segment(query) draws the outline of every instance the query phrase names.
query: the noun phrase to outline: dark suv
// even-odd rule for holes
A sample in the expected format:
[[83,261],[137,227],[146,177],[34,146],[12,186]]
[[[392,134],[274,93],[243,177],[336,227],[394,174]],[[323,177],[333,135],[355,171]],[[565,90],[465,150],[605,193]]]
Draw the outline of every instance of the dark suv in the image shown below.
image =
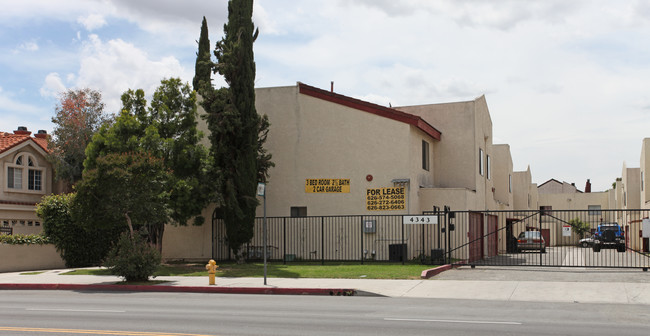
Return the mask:
[[616,223],[602,223],[599,224],[596,232],[593,237],[593,252],[600,252],[601,248],[610,247],[615,247],[618,252],[626,252],[625,238],[620,226]]

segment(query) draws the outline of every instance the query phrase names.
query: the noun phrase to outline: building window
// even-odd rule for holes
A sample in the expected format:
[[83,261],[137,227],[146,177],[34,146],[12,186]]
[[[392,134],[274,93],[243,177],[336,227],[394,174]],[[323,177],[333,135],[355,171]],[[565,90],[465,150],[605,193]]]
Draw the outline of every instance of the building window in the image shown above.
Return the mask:
[[430,160],[429,143],[424,140],[422,140],[422,169],[429,171],[430,169]]
[[22,169],[13,167],[8,167],[8,176],[7,180],[8,184],[7,187],[11,189],[22,189]]
[[35,191],[39,192],[43,190],[44,170],[38,167],[35,158],[26,153],[22,153],[17,155],[14,161],[6,166],[7,181],[6,188],[16,191],[22,190],[25,191]]
[[291,217],[307,217],[307,207],[291,207]]
[[508,185],[509,193],[512,193],[512,176],[510,173],[508,181]]
[[491,158],[488,154],[486,157],[486,167],[487,179],[490,180],[491,178]]
[[588,205],[588,214],[590,215],[594,215],[598,216],[601,215],[601,206],[599,205]]
[[29,171],[28,184],[28,189],[31,190],[39,190],[39,192],[42,188],[42,172],[38,170],[34,170],[30,169]]
[[484,162],[483,153],[484,153],[482,149],[479,149],[479,174],[482,176],[484,176]]

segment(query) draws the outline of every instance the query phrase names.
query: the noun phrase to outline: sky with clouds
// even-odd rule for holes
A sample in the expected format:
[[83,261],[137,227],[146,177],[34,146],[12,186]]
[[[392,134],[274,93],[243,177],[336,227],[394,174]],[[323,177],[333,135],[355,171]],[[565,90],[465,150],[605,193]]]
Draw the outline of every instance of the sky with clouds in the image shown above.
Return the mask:
[[[587,179],[591,179],[594,190],[606,190],[621,173],[622,166],[638,167],[642,139],[650,136],[650,8],[650,2],[638,0],[560,0],[530,1],[508,0],[256,0],[253,18],[261,33],[254,47],[257,66],[256,87],[295,85],[297,81],[327,89],[334,80],[336,92],[383,105],[399,106],[471,100],[485,94],[493,123],[493,142],[510,144],[515,171],[531,167],[534,182],[540,184],[551,178],[574,183],[582,190]],[[140,88],[152,94],[162,78],[179,77],[191,83],[202,16],[207,16],[212,46],[222,35],[227,13],[227,0],[65,0],[0,0],[0,130],[11,131],[21,126],[52,131],[51,121],[58,94],[67,88],[91,88],[101,91],[109,113],[120,109],[119,96],[126,90]],[[213,81],[218,87],[224,84],[220,78]]]

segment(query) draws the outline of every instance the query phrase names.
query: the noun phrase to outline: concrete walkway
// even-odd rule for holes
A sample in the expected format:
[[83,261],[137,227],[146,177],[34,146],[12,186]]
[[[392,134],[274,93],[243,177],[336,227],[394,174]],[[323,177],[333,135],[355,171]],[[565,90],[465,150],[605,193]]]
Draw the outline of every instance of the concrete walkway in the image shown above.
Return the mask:
[[0,273],[0,289],[44,289],[158,291],[231,293],[346,295],[353,291],[358,295],[418,298],[499,300],[503,301],[518,301],[587,303],[650,304],[650,273],[639,270],[580,269],[476,268],[462,267],[441,273],[429,280],[326,279],[268,278],[267,285],[263,285],[263,278],[216,278],[216,286],[208,286],[208,277],[163,276],[154,279],[167,281],[157,285],[135,286],[115,285],[122,279],[111,276],[63,275],[69,270],[49,270],[38,274]]

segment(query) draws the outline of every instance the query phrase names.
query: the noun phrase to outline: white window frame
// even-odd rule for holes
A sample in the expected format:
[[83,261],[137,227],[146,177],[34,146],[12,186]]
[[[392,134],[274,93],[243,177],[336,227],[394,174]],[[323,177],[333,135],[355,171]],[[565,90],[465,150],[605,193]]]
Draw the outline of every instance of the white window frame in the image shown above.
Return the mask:
[[[39,165],[39,162],[34,155],[28,152],[19,152],[13,156],[10,162],[5,162],[3,171],[4,177],[3,188],[5,192],[12,193],[44,194],[46,193],[46,187],[45,183],[46,179],[46,168]],[[21,183],[20,188],[9,188],[9,170],[11,169],[21,171]],[[40,172],[40,190],[34,189],[29,189],[29,175],[30,170]],[[21,164],[16,164],[16,161],[22,156],[22,160]],[[29,166],[29,162],[33,162],[33,166]]]
[[488,180],[491,180],[491,159],[490,155],[486,155],[486,175]]
[[485,171],[484,170],[484,160],[483,155],[484,157],[484,152],[482,148],[479,148],[479,174],[482,176],[484,176]]
[[426,140],[422,140],[422,168],[423,170],[430,171],[430,145]]

